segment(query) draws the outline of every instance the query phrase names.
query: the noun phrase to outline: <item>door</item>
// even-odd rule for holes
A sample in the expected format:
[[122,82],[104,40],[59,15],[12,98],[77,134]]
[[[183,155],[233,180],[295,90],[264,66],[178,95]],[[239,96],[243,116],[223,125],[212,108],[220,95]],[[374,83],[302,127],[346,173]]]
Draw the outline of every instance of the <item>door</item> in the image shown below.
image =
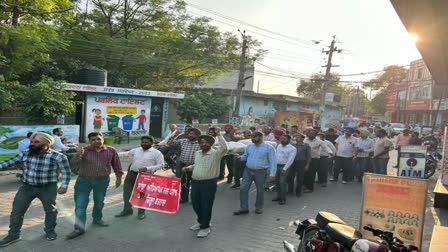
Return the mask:
[[161,136],[162,129],[163,115],[163,99],[157,98],[153,98],[151,104],[150,125],[150,135],[151,135],[155,138],[160,138]]

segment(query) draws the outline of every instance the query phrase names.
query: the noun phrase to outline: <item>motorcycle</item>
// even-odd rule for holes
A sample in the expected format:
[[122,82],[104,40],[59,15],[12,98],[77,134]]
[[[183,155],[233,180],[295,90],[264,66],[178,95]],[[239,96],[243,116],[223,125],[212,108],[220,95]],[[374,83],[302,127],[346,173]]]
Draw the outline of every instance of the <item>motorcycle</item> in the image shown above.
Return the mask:
[[373,235],[380,238],[375,241],[362,238],[362,234],[354,228],[349,226],[337,216],[328,212],[319,212],[315,219],[308,219],[302,222],[298,221],[294,222],[297,226],[296,233],[300,237],[300,242],[296,251],[293,245],[286,241],[283,241],[283,246],[286,252],[328,252],[326,251],[341,252],[349,251],[356,252],[417,252],[420,250],[416,247],[411,245],[406,245],[399,239],[393,236],[393,233],[375,229],[369,226],[364,226],[364,229],[373,233]]
[[423,145],[427,147],[427,154],[425,164],[425,177],[426,179],[434,175],[438,165],[438,162],[442,160],[442,156],[437,152],[438,144],[438,140],[434,136],[430,135],[424,138],[424,140]]
[[178,157],[178,152],[176,151],[170,151],[163,146],[160,146],[158,143],[160,142],[156,142],[156,143],[154,146],[154,148],[160,151],[161,151],[164,156],[164,161],[165,159],[164,165],[162,168],[162,170],[167,171],[165,170],[170,170],[174,173],[172,174],[176,174],[176,161]]

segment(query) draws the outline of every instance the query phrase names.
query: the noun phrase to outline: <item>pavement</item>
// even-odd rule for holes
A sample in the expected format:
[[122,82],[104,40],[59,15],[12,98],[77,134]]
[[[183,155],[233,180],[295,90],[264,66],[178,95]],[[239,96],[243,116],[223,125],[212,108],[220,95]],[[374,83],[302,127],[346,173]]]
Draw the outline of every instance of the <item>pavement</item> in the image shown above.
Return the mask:
[[[73,240],[65,240],[65,236],[73,230],[74,216],[74,206],[73,187],[76,177],[74,176],[66,194],[57,196],[57,204],[59,212],[56,230],[59,236],[56,241],[47,241],[43,233],[44,212],[39,200],[34,200],[25,216],[21,241],[0,249],[4,251],[129,251],[136,250],[169,251],[283,251],[282,241],[287,240],[295,245],[299,244],[295,231],[294,220],[314,218],[319,211],[328,211],[337,215],[348,224],[358,228],[361,213],[362,183],[354,182],[344,185],[340,183],[329,182],[327,188],[315,187],[313,194],[305,194],[301,197],[289,196],[286,205],[281,206],[270,200],[276,196],[274,192],[265,193],[264,213],[260,215],[254,214],[255,188],[253,185],[250,194],[250,214],[243,216],[233,216],[232,211],[239,209],[239,190],[229,189],[229,185],[223,181],[218,185],[212,219],[212,233],[206,238],[198,239],[195,232],[189,230],[190,226],[196,223],[196,216],[190,203],[181,205],[178,212],[173,215],[155,212],[147,212],[147,218],[139,221],[134,210],[134,215],[118,219],[113,216],[121,211],[123,204],[121,187],[114,188],[115,179],[112,175],[106,198],[104,210],[104,220],[111,224],[107,228],[88,226],[86,234]],[[0,176],[0,238],[7,234],[13,198],[21,183],[13,174],[1,173],[5,176]],[[437,218],[437,211],[432,208],[432,193],[436,176],[430,179],[428,206],[426,210],[422,251],[427,251],[434,223]],[[140,144],[134,141],[129,144],[114,145],[119,151],[128,150]],[[391,175],[397,171],[390,166],[395,164],[396,152],[392,151],[389,171]],[[87,223],[91,223],[92,203],[89,203]],[[172,176],[171,171],[160,171],[156,174]],[[130,161],[122,160],[123,167],[127,167]]]

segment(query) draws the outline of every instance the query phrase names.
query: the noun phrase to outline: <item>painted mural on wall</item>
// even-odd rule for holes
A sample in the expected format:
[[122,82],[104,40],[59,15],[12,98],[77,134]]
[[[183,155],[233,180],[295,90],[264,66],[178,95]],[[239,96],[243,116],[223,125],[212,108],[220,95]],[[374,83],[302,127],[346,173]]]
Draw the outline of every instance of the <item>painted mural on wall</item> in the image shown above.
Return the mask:
[[151,110],[162,109],[160,108],[151,108],[151,97],[119,95],[95,93],[87,93],[87,106],[86,127],[85,131],[86,135],[92,132],[106,132],[111,131],[113,127],[118,127],[130,132],[132,136],[137,136],[146,135],[149,129],[150,117]]
[[15,155],[18,153],[18,142],[26,138],[27,133],[30,132],[44,131],[50,134],[54,128],[61,128],[65,134],[61,137],[68,138],[68,142],[79,143],[80,128],[79,125],[2,125],[0,128],[0,161],[6,159]]

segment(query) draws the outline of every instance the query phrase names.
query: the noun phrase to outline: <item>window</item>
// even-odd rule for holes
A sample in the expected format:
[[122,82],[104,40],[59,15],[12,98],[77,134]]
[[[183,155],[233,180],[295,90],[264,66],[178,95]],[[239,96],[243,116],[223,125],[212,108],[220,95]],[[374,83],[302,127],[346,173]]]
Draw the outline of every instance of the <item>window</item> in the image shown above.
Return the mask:
[[422,79],[423,75],[423,69],[421,68],[417,70],[419,71],[418,72],[417,77],[418,79]]

